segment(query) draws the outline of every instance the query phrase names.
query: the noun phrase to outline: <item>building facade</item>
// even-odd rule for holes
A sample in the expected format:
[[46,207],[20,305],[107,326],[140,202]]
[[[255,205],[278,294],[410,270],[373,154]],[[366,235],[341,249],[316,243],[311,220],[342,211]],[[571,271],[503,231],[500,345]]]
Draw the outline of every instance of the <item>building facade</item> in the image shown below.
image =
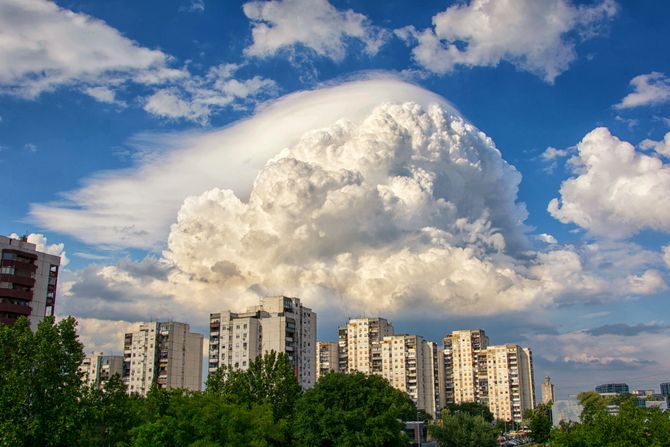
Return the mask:
[[83,374],[84,382],[90,385],[94,385],[101,389],[105,387],[106,383],[112,376],[117,375],[121,378],[123,374],[124,357],[119,355],[103,355],[103,352],[98,353],[94,352],[89,356],[85,357],[79,369]]
[[542,385],[542,404],[548,404],[554,401],[554,386],[551,382],[549,377],[545,375],[544,381]]
[[340,372],[339,353],[339,344],[336,342],[317,342],[316,375],[316,380],[318,381],[320,377],[324,376],[331,372]]
[[346,370],[342,372],[352,372],[356,371],[368,374],[382,374],[382,364],[381,349],[383,338],[394,334],[394,330],[392,325],[387,319],[376,317],[378,318],[364,318],[350,319],[345,327],[340,328],[339,335],[340,350],[346,353]]
[[210,337],[208,370],[210,374],[222,366],[234,369],[246,370],[251,361],[264,354],[273,351],[287,354],[294,367],[298,381],[303,388],[310,388],[315,384],[317,371],[316,354],[316,332],[317,328],[316,313],[301,304],[300,299],[282,296],[262,297],[259,305],[250,307],[243,313],[224,311],[210,314]]
[[605,384],[599,385],[595,387],[595,391],[600,394],[629,394],[629,388],[627,384],[623,383],[609,383]]
[[426,341],[420,336],[414,335],[394,335],[384,337],[381,344],[382,369],[380,375],[387,379],[393,387],[408,394],[415,403],[417,408],[425,411],[435,418],[438,410],[437,405],[438,399],[436,395],[439,388],[437,382],[437,347],[434,343]]
[[54,315],[57,283],[60,263],[60,257],[37,251],[35,244],[28,242],[27,238],[17,239],[0,236],[0,324],[12,324],[21,316],[27,317],[33,330],[35,330],[44,317]]
[[534,379],[531,350],[514,345],[489,346],[489,340],[484,331],[479,329],[454,331],[443,338],[444,348],[438,355],[439,406],[443,408],[450,404],[459,404],[467,402],[476,402],[487,405],[497,419],[521,422],[524,410],[533,408],[535,404]]
[[660,391],[661,395],[665,397],[666,399],[670,398],[670,382],[660,383]]
[[144,396],[155,383],[159,388],[172,389],[180,388],[196,391],[201,390],[202,376],[202,364],[203,338],[201,334],[192,333],[188,324],[176,322],[152,322],[141,324],[135,332],[125,333],[124,348],[123,380],[129,394],[136,393]]

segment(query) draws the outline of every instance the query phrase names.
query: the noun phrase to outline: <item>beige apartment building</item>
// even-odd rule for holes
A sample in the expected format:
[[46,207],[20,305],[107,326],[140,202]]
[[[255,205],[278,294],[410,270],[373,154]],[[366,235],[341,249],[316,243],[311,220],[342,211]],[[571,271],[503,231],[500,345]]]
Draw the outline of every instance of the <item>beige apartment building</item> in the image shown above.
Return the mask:
[[136,393],[145,396],[154,382],[159,388],[174,389],[179,388],[197,391],[201,389],[202,373],[203,335],[192,333],[188,324],[176,322],[151,322],[140,324],[136,331],[125,334],[123,380],[129,394]]
[[441,407],[454,403],[477,402],[487,405],[497,419],[521,422],[524,410],[533,409],[535,402],[533,379],[532,354],[529,349],[514,345],[489,346],[489,340],[483,330],[459,330],[444,337],[444,348],[438,360],[439,400]]
[[382,364],[381,349],[383,338],[394,334],[394,330],[392,324],[387,320],[383,318],[358,318],[349,320],[345,328],[341,328],[340,333],[340,342],[344,341],[344,346],[341,346],[341,350],[346,352],[346,358],[347,364],[345,372],[351,372],[356,371],[368,374],[381,374],[382,370]]
[[545,376],[544,380],[542,384],[542,403],[548,404],[554,401],[554,386],[551,382],[549,376]]
[[101,352],[97,353],[93,352],[90,356],[86,356],[78,370],[83,374],[84,382],[89,385],[94,385],[101,389],[105,387],[106,382],[115,374],[122,378],[123,373],[124,357],[119,355],[105,355]]
[[337,342],[317,342],[316,357],[316,380],[325,375],[331,372],[340,372],[339,357],[339,346]]
[[303,388],[310,388],[315,384],[317,371],[316,313],[301,304],[300,299],[282,296],[262,297],[259,305],[247,308],[246,312],[240,313],[225,311],[210,314],[210,337],[208,370],[210,374],[222,366],[234,369],[246,370],[250,362],[265,353],[272,351],[286,353],[294,366],[298,381]]
[[394,335],[384,337],[381,346],[382,369],[380,375],[387,379],[393,387],[408,394],[415,403],[418,409],[422,409],[435,418],[437,411],[437,398],[438,387],[436,371],[437,367],[437,346],[432,342],[425,341],[422,336],[412,335]]

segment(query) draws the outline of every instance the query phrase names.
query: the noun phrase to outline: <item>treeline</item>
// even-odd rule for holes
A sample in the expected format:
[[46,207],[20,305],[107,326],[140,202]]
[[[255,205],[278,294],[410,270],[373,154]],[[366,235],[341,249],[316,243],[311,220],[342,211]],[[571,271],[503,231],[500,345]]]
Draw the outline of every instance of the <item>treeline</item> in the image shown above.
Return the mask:
[[297,383],[291,363],[284,354],[271,353],[252,362],[247,371],[219,371],[210,377],[205,392],[192,392],[152,388],[146,397],[128,396],[118,375],[108,381],[104,390],[85,385],[78,368],[83,358],[83,348],[76,335],[76,320],[69,318],[56,323],[48,317],[32,332],[26,319],[20,319],[12,326],[0,326],[0,446],[191,446],[195,447],[232,446],[401,446],[410,444],[403,430],[405,420],[413,420],[417,414],[416,407],[407,395],[391,387],[383,378],[358,374],[330,374],[322,378],[314,388],[303,392]]

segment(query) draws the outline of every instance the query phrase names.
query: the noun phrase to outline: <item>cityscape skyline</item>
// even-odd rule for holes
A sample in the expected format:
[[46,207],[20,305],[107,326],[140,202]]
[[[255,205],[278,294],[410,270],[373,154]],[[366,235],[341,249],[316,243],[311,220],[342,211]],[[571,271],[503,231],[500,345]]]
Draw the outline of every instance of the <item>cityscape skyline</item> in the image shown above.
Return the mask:
[[[415,334],[439,343],[446,334],[465,328],[484,328],[492,340],[533,348],[536,393],[543,377],[550,376],[560,399],[603,383],[623,383],[646,390],[670,379],[668,302],[670,267],[670,62],[666,55],[668,3],[609,0],[521,0],[517,2],[477,0],[388,1],[294,0],[213,2],[209,0],[90,1],[0,0],[0,145],[0,171],[6,191],[0,197],[0,234],[35,245],[37,251],[61,258],[57,271],[56,317],[75,316],[87,351],[111,353],[123,344],[123,335],[143,321],[187,321],[195,333],[209,333],[207,314],[223,309],[242,312],[266,295],[298,296],[319,318],[316,339],[335,341],[339,326],[351,317],[381,316],[392,322],[396,333]],[[2,297],[4,309],[26,312],[27,292],[19,290]],[[26,287],[31,272],[14,268],[11,281],[0,280],[3,289]]]

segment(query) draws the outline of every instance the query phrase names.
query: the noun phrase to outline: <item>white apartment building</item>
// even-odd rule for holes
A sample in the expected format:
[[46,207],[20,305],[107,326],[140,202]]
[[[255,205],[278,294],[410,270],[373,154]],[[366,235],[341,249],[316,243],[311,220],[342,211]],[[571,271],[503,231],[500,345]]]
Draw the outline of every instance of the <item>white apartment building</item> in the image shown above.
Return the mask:
[[57,281],[61,257],[37,251],[36,244],[28,242],[27,237],[18,239],[0,236],[0,324],[12,324],[21,316],[28,318],[32,331],[36,330],[38,325],[45,317],[54,315],[56,296]]
[[381,374],[382,370],[381,345],[384,337],[395,334],[392,324],[383,318],[358,318],[349,320],[346,326],[346,330],[340,329],[340,344],[345,344],[339,348],[346,352],[347,367],[345,372],[351,372],[356,371],[368,374]]
[[535,403],[534,390],[534,376],[532,364],[532,352],[527,348],[523,348],[518,345],[508,344],[497,346],[489,346],[486,350],[486,354],[488,374],[488,405],[495,418],[508,421],[513,420],[521,423],[524,411],[534,408]]
[[83,373],[84,382],[89,385],[95,385],[100,388],[104,388],[105,384],[112,376],[116,374],[122,377],[123,373],[124,357],[119,355],[105,355],[101,352],[98,353],[94,352],[90,356],[86,356],[78,370]]
[[250,362],[262,355],[271,351],[286,353],[294,366],[298,381],[303,388],[310,388],[315,384],[317,371],[316,355],[316,332],[317,328],[316,313],[301,304],[300,299],[282,296],[262,297],[259,305],[250,307],[243,313],[236,313],[225,311],[210,314],[209,374],[224,365],[229,368],[246,370]]
[[514,345],[488,346],[489,340],[483,330],[459,330],[444,337],[444,346],[438,362],[439,394],[441,408],[451,403],[477,402],[487,405],[497,419],[521,422],[524,410],[533,408],[535,404],[532,359],[532,355],[529,349]]
[[185,323],[173,322],[152,322],[140,324],[135,332],[125,334],[124,347],[124,361],[123,378],[128,394],[136,393],[144,396],[155,382],[159,388],[173,389],[179,388],[197,391],[201,389],[202,377],[202,364],[203,338],[201,334],[191,333],[189,325]]
[[487,391],[485,386],[486,376],[486,359],[482,352],[488,345],[488,338],[483,330],[459,330],[445,336],[443,340],[444,346],[440,371],[441,381],[444,385],[440,398],[441,407],[453,403],[457,404],[465,402],[485,401]]
[[332,372],[340,372],[339,357],[339,346],[337,342],[317,342],[316,357],[316,380],[318,381],[320,377]]
[[387,379],[393,387],[408,394],[418,408],[435,417],[437,412],[436,399],[438,390],[437,381],[437,347],[434,343],[425,341],[421,336],[413,335],[394,335],[384,337],[381,346],[382,370],[380,375]]

